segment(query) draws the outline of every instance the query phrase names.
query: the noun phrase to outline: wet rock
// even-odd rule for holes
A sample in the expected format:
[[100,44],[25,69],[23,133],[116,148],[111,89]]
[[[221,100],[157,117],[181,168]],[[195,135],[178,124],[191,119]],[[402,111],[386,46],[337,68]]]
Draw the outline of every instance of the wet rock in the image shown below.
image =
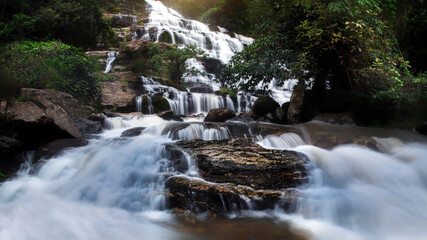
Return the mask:
[[[219,74],[218,68],[219,70],[219,68],[222,64],[220,60],[213,58],[202,58],[200,60],[202,64],[205,68],[207,73],[217,74],[215,75]],[[209,42],[207,42],[207,45],[209,45]],[[205,38],[208,39],[210,38]],[[212,43],[211,44],[212,46]]]
[[169,110],[167,111],[161,112],[157,114],[159,117],[163,119],[168,121],[172,120],[180,122],[183,122],[183,119],[179,116],[175,115],[173,111]]
[[415,128],[416,131],[421,134],[426,135],[427,135],[427,122],[422,125]]
[[116,28],[129,27],[136,24],[138,20],[137,16],[125,14],[116,14],[111,17],[112,24],[111,22],[113,28]]
[[106,112],[105,115],[110,118],[119,117],[123,117],[123,116],[117,113],[111,112]]
[[[178,147],[193,157],[204,179],[219,183],[232,183],[244,185],[259,189],[280,189],[294,187],[306,182],[307,173],[304,165],[307,161],[306,157],[300,153],[292,151],[280,150],[267,150],[247,139],[232,139],[234,140],[210,141],[195,140],[189,141],[182,141],[175,143]],[[174,147],[166,147],[170,151],[174,151]]]
[[78,147],[86,146],[88,143],[88,141],[81,139],[58,139],[60,140],[55,140],[45,145],[38,148],[35,152],[34,159],[34,163],[43,158],[47,159],[56,156],[62,152],[66,150]]
[[174,121],[181,122],[185,121],[182,119],[182,117],[176,115],[171,119]]
[[208,86],[194,86],[189,89],[190,92],[195,93],[214,93],[214,90],[213,92],[212,87]]
[[125,131],[121,134],[121,137],[132,137],[139,136],[141,133],[145,128],[146,127],[135,127],[137,128],[133,128]]
[[281,106],[269,96],[264,96],[259,98],[254,102],[254,103],[252,107],[252,112],[258,116],[262,116],[267,114],[270,113],[274,113],[276,109],[277,108]]
[[223,128],[227,128],[228,133],[229,133],[231,138],[243,138],[241,139],[247,138],[251,138],[251,131],[248,125],[243,123],[237,122],[232,122],[218,123],[206,122],[208,123],[204,123],[206,127],[217,129]]
[[123,84],[120,82],[102,82],[102,104],[104,108],[109,109],[113,108],[117,111],[122,112],[131,112],[135,110],[135,103],[136,93],[134,90],[127,87],[123,87]]
[[217,108],[219,109],[214,109],[210,110],[208,114],[204,120],[204,122],[224,122],[235,117],[236,116],[234,112],[232,110],[225,108]]
[[71,95],[51,89],[36,89],[22,88],[20,97],[26,101],[16,103],[9,109],[8,114],[9,118],[15,121],[21,120],[28,123],[43,124],[53,123],[61,129],[67,132],[74,137],[81,138],[87,133],[95,133],[100,131],[100,124],[86,119],[93,115],[93,109],[87,106],[83,106],[74,98]]
[[265,123],[248,123],[248,125],[251,129],[252,134],[255,136],[260,135],[264,137],[268,135],[274,135],[278,136],[284,133],[288,133],[291,132],[296,133],[301,135],[299,129],[295,127],[286,125],[282,125]]
[[84,136],[92,134],[96,134],[101,132],[102,130],[102,121],[95,121],[84,118],[73,118],[73,120],[77,128],[83,135]]
[[288,122],[294,124],[299,122],[301,117],[302,110],[304,101],[305,90],[304,86],[300,85],[296,85],[298,86],[295,86],[293,91],[292,94],[289,107],[287,112],[287,116]]
[[201,213],[208,212],[212,214],[221,214],[251,209],[256,210],[260,210],[273,209],[276,205],[288,211],[292,211],[291,203],[297,195],[295,191],[254,190],[250,187],[225,183],[227,184],[219,184],[207,182],[203,180],[195,178],[190,178],[183,176],[171,177],[166,181],[165,186],[169,193],[168,203],[170,208],[175,208],[194,213]]
[[320,114],[318,115],[314,118],[312,120],[325,122],[326,123],[341,125],[351,125],[355,126],[356,124],[352,117],[352,114],[350,113],[341,113],[337,114]]
[[283,124],[287,123],[287,112],[285,112],[285,110],[281,107],[277,107],[279,108],[276,108],[274,115],[274,122],[281,124]]
[[8,136],[0,135],[0,153],[3,152],[8,152],[15,148],[19,147],[20,145],[19,141],[16,139],[12,138]]
[[249,112],[243,113],[241,113],[231,120],[236,121],[247,123],[255,121],[256,120],[252,117],[252,113],[250,110]]
[[343,135],[339,136],[328,134],[319,134],[312,137],[312,144],[315,146],[325,149],[331,149],[337,146],[341,145],[350,144],[354,144],[362,146],[365,146],[373,150],[374,150],[378,151],[377,142],[372,137],[368,136],[353,136]]
[[165,120],[172,120],[172,119],[175,115],[173,111],[169,110],[170,111],[166,111],[158,113],[157,115],[161,118]]
[[170,107],[169,103],[166,98],[162,97],[152,97],[152,104],[155,112],[157,113],[166,111],[171,110]]

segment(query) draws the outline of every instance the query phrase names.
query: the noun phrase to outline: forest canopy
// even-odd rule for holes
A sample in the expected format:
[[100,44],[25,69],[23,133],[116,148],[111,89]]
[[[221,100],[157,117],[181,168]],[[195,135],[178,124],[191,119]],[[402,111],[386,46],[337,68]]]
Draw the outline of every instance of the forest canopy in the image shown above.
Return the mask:
[[94,48],[100,37],[106,42],[112,41],[115,35],[107,20],[102,18],[102,13],[97,0],[44,0],[40,1],[28,0],[20,0],[18,1],[0,1],[0,42],[5,43],[16,41],[28,40],[37,41],[59,40],[64,43],[85,48]]

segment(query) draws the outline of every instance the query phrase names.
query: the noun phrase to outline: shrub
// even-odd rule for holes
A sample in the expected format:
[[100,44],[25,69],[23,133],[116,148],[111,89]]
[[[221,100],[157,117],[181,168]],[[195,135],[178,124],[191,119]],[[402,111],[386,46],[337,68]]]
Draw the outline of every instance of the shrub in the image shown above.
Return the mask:
[[3,78],[1,82],[8,82],[13,84],[6,88],[13,88],[14,86],[36,88],[49,88],[68,93],[87,104],[96,102],[100,96],[100,86],[96,74],[95,62],[87,57],[87,56],[76,48],[56,41],[50,42],[33,42],[27,41],[25,42],[16,42],[5,46],[0,53],[0,65]]

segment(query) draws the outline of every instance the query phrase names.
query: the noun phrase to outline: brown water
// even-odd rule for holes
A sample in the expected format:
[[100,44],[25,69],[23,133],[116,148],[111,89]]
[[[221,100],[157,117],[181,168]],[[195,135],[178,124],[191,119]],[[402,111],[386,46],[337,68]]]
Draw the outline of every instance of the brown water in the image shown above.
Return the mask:
[[286,222],[273,220],[266,218],[238,218],[236,219],[217,219],[211,220],[205,223],[189,224],[176,226],[178,231],[185,235],[182,239],[201,240],[234,240],[238,239],[259,240],[269,239],[286,240],[308,240],[308,234],[301,231],[297,232],[293,229]]

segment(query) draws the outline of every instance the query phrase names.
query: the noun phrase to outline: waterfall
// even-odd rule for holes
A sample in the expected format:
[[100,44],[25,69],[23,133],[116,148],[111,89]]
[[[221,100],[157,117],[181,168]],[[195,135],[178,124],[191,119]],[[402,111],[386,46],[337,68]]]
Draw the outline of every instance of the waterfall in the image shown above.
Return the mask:
[[291,149],[295,148],[299,146],[306,145],[304,141],[298,134],[294,133],[285,133],[279,136],[270,135],[265,137],[266,138],[259,137],[258,142],[261,146],[265,148],[278,149]]
[[228,107],[231,110],[235,111],[234,104],[230,97],[223,97],[218,95],[207,93],[192,93],[188,92],[180,91],[175,88],[163,85],[155,81],[151,78],[145,77],[140,78],[142,81],[144,92],[154,97],[163,96],[168,102],[171,110],[176,114],[186,115],[204,113],[208,113],[211,109]]
[[137,96],[135,100],[136,102],[136,111],[138,112],[142,112],[142,100],[143,96],[138,96],[138,98]]
[[112,68],[112,64],[115,60],[118,55],[118,52],[108,52],[107,55],[106,65],[106,69],[105,69],[104,73],[108,73],[110,72]]
[[[252,43],[253,39],[236,34],[229,34],[227,30],[217,27],[216,31],[212,31],[208,26],[198,21],[185,19],[184,17],[172,9],[166,7],[159,1],[147,0],[147,10],[149,13],[148,22],[144,25],[144,29],[139,31],[140,39],[146,40],[152,42],[166,42],[180,46],[178,47],[193,46],[202,49],[207,54],[208,58],[217,60],[223,64],[227,63],[235,53],[243,50],[245,46]],[[201,61],[197,59],[190,59],[185,62],[187,68],[196,70],[200,73],[188,75],[184,77],[184,81],[188,83],[193,83],[209,85],[215,91],[220,90],[220,84],[214,81],[216,78],[214,72],[207,70]]]
[[146,0],[148,8],[147,9],[150,14],[148,19],[148,23],[144,26],[144,30],[141,38],[148,41],[156,42],[168,40],[173,44],[194,46],[203,49],[212,58],[219,59],[224,63],[228,62],[235,53],[243,50],[244,46],[252,43],[253,39],[236,34],[232,37],[224,32],[217,31],[211,31],[208,26],[200,22],[193,20],[184,19],[184,17],[172,9],[165,7],[161,1]]
[[[220,64],[228,63],[234,54],[243,50],[245,46],[250,45],[253,41],[253,39],[234,33],[229,32],[227,29],[219,27],[210,28],[206,25],[198,21],[186,19],[181,15],[172,9],[165,7],[161,1],[147,0],[147,9],[149,16],[143,29],[140,29],[138,33],[139,38],[151,42],[167,42],[178,45],[178,47],[193,46],[204,50],[209,59],[217,61]],[[224,104],[221,99],[213,96],[206,95],[204,102],[199,102],[190,94],[177,93],[174,89],[175,94],[175,98],[169,98],[169,102],[173,111],[178,114],[183,114],[204,113],[215,107],[226,107],[237,112],[245,112],[249,111],[251,106],[256,99],[249,94],[239,94],[247,96],[238,96],[238,99],[232,102],[227,98]],[[184,77],[184,81],[187,85],[202,86],[213,90],[212,92],[220,90],[220,83],[216,81],[216,67],[207,67],[206,63],[198,59],[188,59],[185,64],[187,68],[196,70],[196,73]],[[293,86],[297,84],[298,80],[294,79],[288,79],[282,84],[278,84],[279,81],[273,80],[264,90],[264,86],[258,86],[256,90],[262,90],[272,97],[281,105],[286,102],[290,102]],[[146,89],[149,93],[159,92],[160,88],[151,86],[155,88],[150,90]],[[187,108],[181,103],[191,103],[195,105]],[[210,104],[211,99],[213,101],[220,100],[219,104]],[[171,92],[171,88],[167,91]],[[235,104],[238,105],[236,109]]]

